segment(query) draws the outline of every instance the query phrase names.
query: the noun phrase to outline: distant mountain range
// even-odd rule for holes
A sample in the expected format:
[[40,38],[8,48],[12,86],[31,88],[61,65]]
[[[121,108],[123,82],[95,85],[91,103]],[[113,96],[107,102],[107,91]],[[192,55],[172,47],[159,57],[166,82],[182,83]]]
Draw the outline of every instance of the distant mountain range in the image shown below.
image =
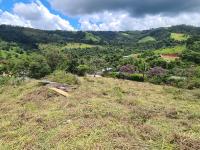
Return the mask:
[[34,47],[39,43],[59,43],[74,42],[81,43],[96,44],[103,45],[107,44],[118,45],[134,45],[140,43],[144,43],[140,41],[148,42],[148,39],[150,39],[149,42],[161,42],[170,40],[170,37],[171,33],[181,33],[189,35],[199,35],[200,33],[200,27],[187,26],[185,25],[174,26],[166,28],[160,28],[148,30],[140,31],[120,31],[116,32],[110,31],[62,31],[58,30],[52,31],[48,31],[35,29],[23,27],[12,26],[8,25],[0,25],[0,39],[4,41],[20,43],[24,45],[28,45]]

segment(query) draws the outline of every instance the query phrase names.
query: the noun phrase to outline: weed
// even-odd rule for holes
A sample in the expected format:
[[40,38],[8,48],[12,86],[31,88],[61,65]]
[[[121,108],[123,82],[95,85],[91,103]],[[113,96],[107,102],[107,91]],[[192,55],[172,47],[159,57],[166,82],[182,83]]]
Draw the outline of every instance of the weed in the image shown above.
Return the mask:
[[175,133],[172,137],[171,141],[169,142],[174,143],[178,146],[175,146],[178,148],[176,149],[185,150],[199,150],[200,148],[200,140],[194,139],[190,137],[187,137],[176,134]]

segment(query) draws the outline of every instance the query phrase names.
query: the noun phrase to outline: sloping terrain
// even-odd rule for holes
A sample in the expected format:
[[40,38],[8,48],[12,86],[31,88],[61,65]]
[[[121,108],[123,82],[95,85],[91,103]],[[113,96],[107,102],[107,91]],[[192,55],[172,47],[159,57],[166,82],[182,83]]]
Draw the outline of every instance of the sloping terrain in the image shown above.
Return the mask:
[[171,33],[171,37],[170,35],[171,39],[178,41],[186,41],[189,37],[189,36],[184,34],[178,33]]
[[156,41],[153,37],[149,36],[145,37],[139,40],[138,43],[144,43],[151,42],[155,42]]
[[90,31],[86,32],[82,31],[59,31],[61,30],[51,31],[41,30],[29,28],[4,25],[0,25],[0,40],[8,42],[14,42],[22,45],[27,49],[33,48],[37,49],[37,43],[59,43],[74,42],[78,43],[97,44],[127,45],[131,45],[133,46],[138,43],[142,44],[148,41],[157,41],[158,43],[163,42],[165,43],[170,40],[170,37],[178,41],[186,40],[190,35],[199,35],[200,31],[199,27],[186,26],[186,25],[173,26],[168,28],[161,28],[153,29],[142,31],[123,31],[118,32],[108,31]]
[[57,94],[50,90],[38,85],[37,81],[32,80],[15,87],[8,86],[0,88],[0,149],[77,149],[155,149],[167,149],[176,149],[195,150],[200,149],[200,93],[199,89],[190,91],[186,90],[178,89],[171,87],[154,85],[147,83],[141,83],[105,78],[81,78],[81,83],[79,88],[69,93],[70,96],[67,98]]
[[157,54],[180,54],[186,49],[185,45],[180,45],[182,46],[177,46],[168,48],[164,48],[153,51]]

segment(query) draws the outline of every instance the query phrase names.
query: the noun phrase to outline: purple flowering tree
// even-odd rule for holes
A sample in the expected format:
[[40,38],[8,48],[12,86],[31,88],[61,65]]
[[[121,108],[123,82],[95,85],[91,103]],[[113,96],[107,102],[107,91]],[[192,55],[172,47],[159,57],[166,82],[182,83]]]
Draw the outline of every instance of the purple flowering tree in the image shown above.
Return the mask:
[[151,77],[161,77],[165,76],[167,72],[166,71],[166,70],[161,67],[153,67],[155,68],[151,68],[148,72],[148,76]]
[[135,72],[135,67],[131,65],[128,64],[128,65],[121,66],[119,70],[121,73],[125,73],[132,74]]

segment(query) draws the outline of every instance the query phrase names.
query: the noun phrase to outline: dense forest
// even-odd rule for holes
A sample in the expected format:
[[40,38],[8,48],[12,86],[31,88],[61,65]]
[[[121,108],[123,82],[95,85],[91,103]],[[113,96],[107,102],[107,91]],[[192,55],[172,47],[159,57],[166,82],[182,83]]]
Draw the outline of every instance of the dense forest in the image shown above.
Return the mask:
[[105,31],[75,31],[71,32],[67,31],[46,31],[22,27],[17,27],[4,25],[0,25],[0,84],[8,83],[11,78],[15,80],[19,80],[19,78],[33,78],[40,79],[54,72],[61,70],[65,72],[83,76],[87,74],[101,74],[102,76],[137,81],[142,82],[146,81],[158,84],[164,84],[176,86],[182,88],[187,88],[191,89],[200,87],[200,37],[198,36],[200,33],[200,28],[196,27],[182,25],[165,28],[161,28],[142,31],[121,31],[117,32]]

